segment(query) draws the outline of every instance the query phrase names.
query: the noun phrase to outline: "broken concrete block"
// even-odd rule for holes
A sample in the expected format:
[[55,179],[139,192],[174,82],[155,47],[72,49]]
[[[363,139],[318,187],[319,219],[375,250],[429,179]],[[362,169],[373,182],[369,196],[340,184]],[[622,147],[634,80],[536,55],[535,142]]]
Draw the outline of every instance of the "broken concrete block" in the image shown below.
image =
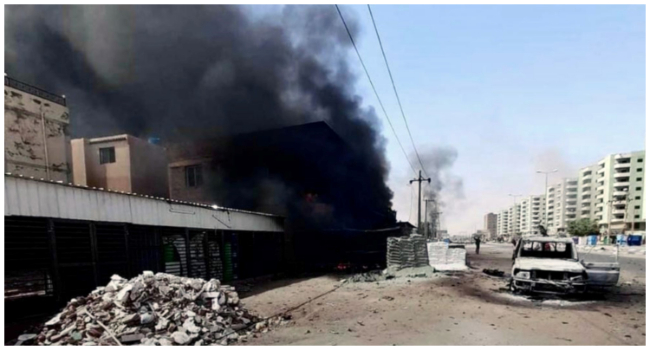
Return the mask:
[[120,339],[120,343],[126,344],[138,342],[145,337],[143,334],[139,333],[134,333],[132,334],[122,335]]
[[176,331],[178,332],[174,332],[171,337],[175,344],[184,345],[190,342],[190,338],[186,333]]

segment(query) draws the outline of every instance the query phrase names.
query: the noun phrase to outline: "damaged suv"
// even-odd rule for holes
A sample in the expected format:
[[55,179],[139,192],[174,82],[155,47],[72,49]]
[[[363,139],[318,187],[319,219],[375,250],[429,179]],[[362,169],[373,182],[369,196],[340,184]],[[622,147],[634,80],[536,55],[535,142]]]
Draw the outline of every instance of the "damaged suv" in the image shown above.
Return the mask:
[[511,286],[514,291],[562,294],[584,293],[588,286],[595,285],[603,286],[614,285],[618,282],[619,272],[618,263],[607,264],[597,263],[585,263],[578,260],[578,255],[573,242],[570,238],[531,236],[520,239],[514,251]]

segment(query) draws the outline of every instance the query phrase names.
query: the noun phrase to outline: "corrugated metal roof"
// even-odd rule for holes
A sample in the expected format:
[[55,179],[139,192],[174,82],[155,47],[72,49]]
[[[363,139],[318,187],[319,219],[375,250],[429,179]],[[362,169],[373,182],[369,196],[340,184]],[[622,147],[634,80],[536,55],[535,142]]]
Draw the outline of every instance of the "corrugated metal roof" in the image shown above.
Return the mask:
[[124,192],[71,184],[7,173],[5,173],[5,215],[49,217],[92,221],[121,222],[146,225],[250,231],[283,231],[283,218],[277,215],[234,209]]

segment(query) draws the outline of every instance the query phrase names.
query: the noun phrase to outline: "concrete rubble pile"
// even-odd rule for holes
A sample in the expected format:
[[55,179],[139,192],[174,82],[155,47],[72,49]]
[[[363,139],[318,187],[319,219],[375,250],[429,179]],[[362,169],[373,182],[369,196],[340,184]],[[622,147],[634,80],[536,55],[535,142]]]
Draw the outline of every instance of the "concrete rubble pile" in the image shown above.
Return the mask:
[[196,278],[180,277],[168,274],[145,271],[141,275],[129,280],[114,274],[106,287],[99,287],[87,296],[72,299],[61,312],[45,324],[43,329],[36,339],[38,345],[130,345],[134,344],[155,345],[226,345],[230,342],[241,340],[256,333],[268,331],[269,325],[283,323],[281,317],[265,320],[252,315],[240,305],[240,300],[234,287],[220,284],[219,280],[213,279],[207,281]]
[[427,250],[427,243],[425,238],[422,235],[412,234],[408,237],[389,237],[387,240],[387,267],[391,269],[402,269],[406,268],[426,266],[429,264]]

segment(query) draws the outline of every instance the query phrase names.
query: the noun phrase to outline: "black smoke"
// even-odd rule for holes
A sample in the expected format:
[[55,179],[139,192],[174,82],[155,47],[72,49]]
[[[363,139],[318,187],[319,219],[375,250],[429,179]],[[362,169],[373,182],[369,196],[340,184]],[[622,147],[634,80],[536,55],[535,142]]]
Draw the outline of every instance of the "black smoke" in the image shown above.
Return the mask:
[[[349,145],[363,163],[363,178],[353,179],[360,192],[372,192],[375,207],[391,208],[392,193],[386,185],[388,166],[385,157],[385,141],[379,133],[379,125],[374,111],[361,108],[361,99],[352,91],[357,80],[347,63],[350,42],[333,6],[281,7],[201,6],[5,6],[5,72],[15,78],[66,96],[71,110],[71,134],[75,137],[92,137],[123,133],[142,137],[155,136],[172,143],[223,136],[325,120]],[[256,177],[256,183],[246,185],[248,190],[260,188],[249,202],[237,205],[253,210],[288,201],[287,193],[296,193],[289,181],[270,182],[262,177]],[[340,183],[329,183],[319,187],[334,190]],[[354,35],[357,31],[354,19],[348,18]],[[219,190],[236,191],[234,187],[225,185]]]
[[[458,157],[458,153],[456,149],[452,147],[429,147],[420,150],[420,158],[426,174],[431,178],[430,184],[424,185],[423,192],[423,199],[429,199],[435,201],[428,204],[428,212],[424,214],[430,223],[434,223],[446,214],[449,216],[455,211],[460,209],[457,207],[460,201],[464,199],[464,189],[463,180],[452,172],[452,168]],[[411,157],[413,164],[419,164],[416,156],[412,153]],[[435,212],[441,212],[438,216]]]

